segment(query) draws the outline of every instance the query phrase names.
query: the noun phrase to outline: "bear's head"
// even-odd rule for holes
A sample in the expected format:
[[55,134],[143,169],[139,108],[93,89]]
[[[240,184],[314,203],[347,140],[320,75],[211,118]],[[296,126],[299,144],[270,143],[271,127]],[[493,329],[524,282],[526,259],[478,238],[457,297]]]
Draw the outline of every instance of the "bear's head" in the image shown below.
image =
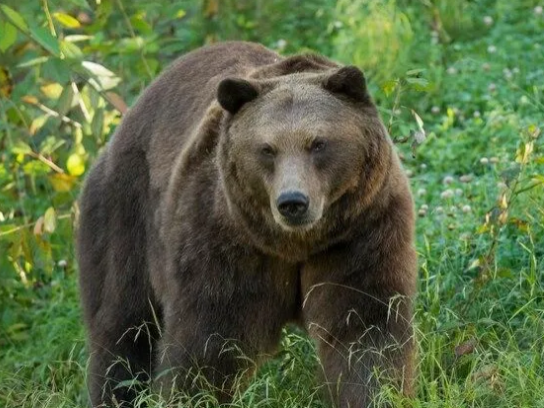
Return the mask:
[[368,93],[363,73],[356,67],[330,67],[317,72],[298,72],[267,78],[226,78],[218,86],[217,99],[226,112],[220,136],[218,164],[230,211],[238,217],[255,242],[268,252],[294,259],[301,259],[319,248],[320,241],[332,242],[348,232],[352,222],[371,204],[384,181],[391,158],[391,144],[377,111]]

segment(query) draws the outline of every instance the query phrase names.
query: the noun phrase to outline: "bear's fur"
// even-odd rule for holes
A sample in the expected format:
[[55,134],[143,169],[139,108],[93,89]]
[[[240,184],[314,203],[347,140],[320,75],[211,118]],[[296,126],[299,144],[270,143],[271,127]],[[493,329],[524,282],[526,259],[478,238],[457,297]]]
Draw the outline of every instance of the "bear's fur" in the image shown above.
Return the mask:
[[411,300],[415,290],[416,258],[413,243],[413,206],[408,184],[390,140],[366,88],[364,76],[356,67],[343,67],[323,57],[308,54],[284,58],[258,44],[231,42],[205,47],[181,57],[147,89],[127,115],[89,175],[81,197],[78,242],[81,293],[91,355],[88,382],[93,406],[116,402],[129,407],[139,387],[156,375],[155,385],[163,390],[180,389],[192,394],[202,387],[211,387],[222,401],[228,400],[238,374],[251,371],[253,363],[275,352],[283,325],[292,322],[304,327],[316,342],[330,399],[338,407],[370,407],[382,379],[410,394],[413,377],[412,357]]

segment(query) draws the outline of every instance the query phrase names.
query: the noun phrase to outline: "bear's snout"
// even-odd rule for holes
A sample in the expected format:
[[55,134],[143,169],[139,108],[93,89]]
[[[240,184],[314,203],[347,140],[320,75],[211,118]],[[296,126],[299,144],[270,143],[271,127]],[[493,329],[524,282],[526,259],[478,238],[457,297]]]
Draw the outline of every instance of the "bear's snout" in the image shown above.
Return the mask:
[[302,224],[308,211],[310,201],[307,195],[299,191],[288,191],[280,194],[280,195],[276,201],[277,208],[280,214],[291,224]]

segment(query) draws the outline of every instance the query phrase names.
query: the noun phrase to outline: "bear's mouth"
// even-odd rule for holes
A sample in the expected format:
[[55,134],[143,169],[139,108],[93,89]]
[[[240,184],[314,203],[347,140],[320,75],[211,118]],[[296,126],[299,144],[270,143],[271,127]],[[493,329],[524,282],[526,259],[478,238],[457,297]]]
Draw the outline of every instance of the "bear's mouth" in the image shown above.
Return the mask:
[[295,218],[290,218],[281,216],[282,220],[281,224],[293,228],[297,228],[307,226],[313,224],[313,220],[309,219],[309,217]]
[[284,230],[290,232],[305,232],[311,230],[317,224],[321,217],[312,217],[309,213],[302,217],[286,217],[274,211],[273,212],[273,217],[276,224],[280,226]]

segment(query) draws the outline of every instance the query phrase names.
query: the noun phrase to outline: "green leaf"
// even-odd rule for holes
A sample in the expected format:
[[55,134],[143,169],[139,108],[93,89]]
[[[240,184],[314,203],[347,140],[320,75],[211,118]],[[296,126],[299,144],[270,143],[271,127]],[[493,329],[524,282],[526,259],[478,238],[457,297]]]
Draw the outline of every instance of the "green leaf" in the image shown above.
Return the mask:
[[60,44],[60,48],[62,52],[62,53],[66,58],[75,59],[82,59],[83,55],[83,53],[80,48],[71,42],[65,41],[66,40],[61,40]]
[[66,140],[59,139],[54,136],[49,136],[40,144],[40,148],[39,149],[40,153],[44,156],[49,156],[55,151],[62,146],[66,144]]
[[51,34],[47,29],[40,27],[31,29],[31,35],[33,39],[37,42],[45,49],[52,54],[56,56],[60,56],[60,50],[58,40],[53,36]]
[[53,13],[53,17],[60,23],[64,26],[68,28],[79,28],[81,25],[79,21],[73,17],[69,15],[64,13],[56,12],[57,13]]
[[419,69],[413,69],[406,72],[406,76],[417,76],[425,71],[424,67]]
[[18,64],[17,67],[20,68],[30,67],[31,66],[41,64],[47,62],[49,59],[49,57],[44,56],[40,57],[34,58],[22,63]]
[[33,152],[29,145],[21,141],[17,141],[11,149],[12,153],[17,154],[21,154],[25,155]]
[[153,32],[152,26],[144,20],[142,16],[138,15],[134,15],[130,20],[132,25],[134,29],[143,34],[152,34]]
[[96,136],[98,140],[99,139],[103,138],[102,137],[104,126],[104,109],[102,108],[98,108],[95,112],[95,113],[92,120],[91,126],[91,130],[92,134]]
[[74,95],[74,92],[71,84],[67,84],[64,88],[61,94],[58,99],[57,106],[57,111],[59,115],[64,116],[69,110],[71,108]]
[[70,80],[71,70],[69,64],[67,60],[54,57],[47,60],[43,67],[43,76],[48,79],[57,82],[62,83],[66,83]]
[[521,169],[521,167],[517,164],[516,164],[505,170],[500,173],[500,176],[506,184],[508,186],[510,186],[513,181],[519,176]]
[[0,32],[2,33],[0,36],[0,51],[5,52],[9,47],[15,43],[17,35],[17,31],[15,27],[11,24],[7,22],[0,22]]
[[3,4],[0,7],[2,11],[8,18],[13,25],[24,32],[28,32],[28,26],[22,16],[14,10],[7,6]]
[[429,81],[423,78],[419,78],[415,77],[416,78],[405,78],[407,84],[408,83],[414,90],[419,91],[425,91],[429,89]]

